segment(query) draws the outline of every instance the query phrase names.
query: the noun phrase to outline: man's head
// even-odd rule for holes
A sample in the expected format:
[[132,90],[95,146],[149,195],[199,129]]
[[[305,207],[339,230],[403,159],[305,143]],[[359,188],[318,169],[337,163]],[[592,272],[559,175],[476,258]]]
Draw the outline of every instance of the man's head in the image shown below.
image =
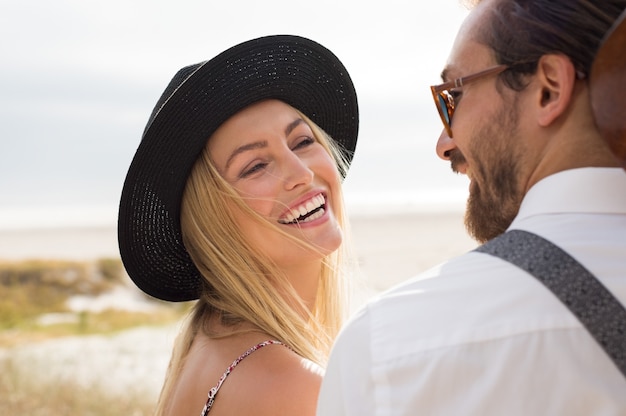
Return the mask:
[[594,60],[590,75],[590,88],[591,104],[596,122],[599,129],[626,170],[626,118],[624,118],[624,110],[626,106],[626,47],[626,9],[619,18],[605,38]]
[[473,9],[485,6],[489,9],[490,17],[484,21],[484,25],[476,32],[476,40],[486,45],[493,51],[496,62],[514,67],[502,77],[508,87],[522,89],[525,83],[524,75],[535,73],[538,60],[545,54],[553,53],[566,55],[579,73],[588,76],[601,41],[626,6],[625,0],[530,0],[469,0],[469,7]]
[[554,0],[484,0],[473,2],[472,11],[460,29],[442,76],[445,85],[433,87],[433,92],[447,129],[443,131],[437,145],[438,156],[451,162],[453,170],[467,175],[471,180],[466,221],[469,233],[479,241],[486,241],[504,232],[517,214],[522,200],[529,188],[542,178],[562,170],[586,166],[612,166],[616,163],[596,127],[590,110],[587,79],[595,53],[605,33],[626,5],[626,0],[607,1],[595,6],[592,1]]

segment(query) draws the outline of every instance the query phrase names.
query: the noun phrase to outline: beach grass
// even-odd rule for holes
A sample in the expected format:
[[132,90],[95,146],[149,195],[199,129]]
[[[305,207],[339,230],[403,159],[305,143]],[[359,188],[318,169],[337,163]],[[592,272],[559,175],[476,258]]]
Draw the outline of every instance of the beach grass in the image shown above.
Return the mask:
[[[148,312],[141,312],[117,310],[112,309],[99,312],[72,312],[55,315],[59,317],[58,322],[53,324],[47,323],[42,320],[28,318],[21,321],[15,319],[12,328],[5,328],[0,330],[0,348],[10,348],[29,343],[44,341],[56,338],[72,336],[84,336],[98,334],[113,334],[125,330],[141,326],[161,326],[171,324],[179,321],[187,310],[183,307],[164,307]],[[51,316],[45,313],[42,317]]]
[[110,289],[116,284],[120,284],[122,279],[121,262],[110,259],[102,259],[94,262],[80,261],[50,260],[36,260],[4,261],[0,262],[0,329],[9,329],[22,327],[41,314],[67,312],[67,300],[74,295],[87,295],[96,296]]
[[120,260],[104,258],[93,261],[41,260],[0,261],[0,353],[0,384],[0,414],[5,415],[27,414],[32,415],[91,415],[95,416],[118,415],[153,415],[155,399],[152,395],[129,391],[122,395],[113,393],[96,386],[85,386],[71,380],[53,381],[40,376],[48,369],[27,367],[11,353],[22,347],[57,338],[118,333],[131,328],[143,326],[162,326],[179,321],[186,311],[189,304],[173,304],[154,301],[154,307],[147,311],[109,309],[98,311],[68,309],[68,300],[73,296],[95,297],[127,283]]
[[115,333],[135,326],[156,325],[165,325],[179,320],[186,311],[187,304],[173,304],[154,301],[154,308],[148,311],[139,311],[112,309],[97,311],[82,310],[78,311],[68,309],[68,299],[76,295],[96,297],[118,286],[123,286],[125,277],[120,260],[104,258],[93,261],[40,260],[0,261],[0,347],[11,347],[25,343],[66,336]]
[[122,396],[109,394],[102,389],[96,389],[65,381],[61,383],[39,382],[35,374],[24,372],[23,368],[8,357],[0,361],[0,415],[20,415],[43,416],[73,415],[108,416],[126,415],[131,416],[141,416],[154,414],[154,397],[139,394],[131,393]]

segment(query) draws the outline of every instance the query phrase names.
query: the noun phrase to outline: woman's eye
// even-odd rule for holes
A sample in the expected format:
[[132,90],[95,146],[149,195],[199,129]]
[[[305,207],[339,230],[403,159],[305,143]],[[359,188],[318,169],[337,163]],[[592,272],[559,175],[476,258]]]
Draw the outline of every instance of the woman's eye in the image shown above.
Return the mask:
[[294,150],[302,148],[309,146],[314,143],[315,143],[315,139],[311,138],[313,137],[304,136],[299,140],[297,142],[295,146],[294,145]]
[[267,166],[267,163],[257,163],[246,169],[240,174],[241,179],[250,176],[255,173],[263,169]]

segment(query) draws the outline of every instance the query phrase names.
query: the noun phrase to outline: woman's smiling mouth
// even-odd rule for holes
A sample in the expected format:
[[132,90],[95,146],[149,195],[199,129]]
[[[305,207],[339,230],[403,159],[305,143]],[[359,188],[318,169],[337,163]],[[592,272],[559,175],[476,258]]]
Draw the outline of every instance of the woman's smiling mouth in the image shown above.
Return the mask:
[[284,216],[277,221],[282,224],[296,224],[302,222],[310,222],[323,216],[325,212],[325,208],[326,200],[322,194],[319,194],[297,207],[290,209]]

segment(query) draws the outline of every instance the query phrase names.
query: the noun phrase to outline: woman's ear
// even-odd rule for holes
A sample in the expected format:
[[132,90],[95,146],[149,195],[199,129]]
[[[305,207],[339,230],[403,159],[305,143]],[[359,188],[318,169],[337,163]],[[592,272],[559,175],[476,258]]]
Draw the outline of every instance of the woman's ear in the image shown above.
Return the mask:
[[539,124],[543,127],[547,127],[557,119],[560,115],[564,113],[571,101],[576,80],[576,72],[573,64],[569,58],[564,55],[552,54],[541,56],[537,66],[537,77],[540,89],[538,120]]

